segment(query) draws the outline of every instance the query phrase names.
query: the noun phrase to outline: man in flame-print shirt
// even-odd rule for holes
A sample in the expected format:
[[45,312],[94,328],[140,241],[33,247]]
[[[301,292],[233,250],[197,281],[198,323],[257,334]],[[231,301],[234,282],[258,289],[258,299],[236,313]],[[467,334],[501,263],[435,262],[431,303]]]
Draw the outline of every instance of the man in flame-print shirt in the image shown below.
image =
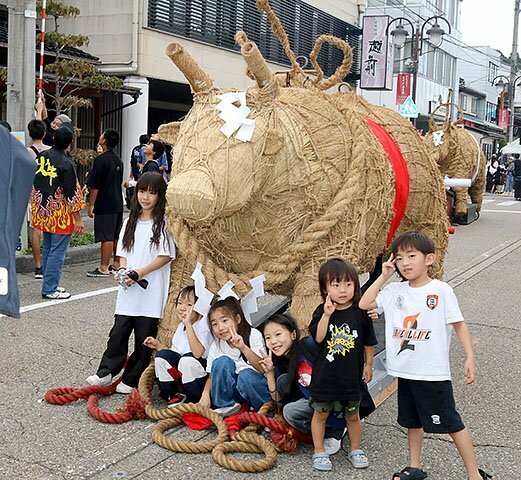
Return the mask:
[[72,129],[68,126],[63,126],[56,131],[54,147],[42,153],[36,157],[37,168],[31,196],[32,218],[33,227],[43,231],[43,244],[42,255],[43,273],[42,298],[61,299],[69,298],[71,295],[58,286],[66,251],[72,234],[79,234],[83,232],[84,226],[79,211],[86,207],[73,161],[66,155],[65,150],[70,146],[73,136]]

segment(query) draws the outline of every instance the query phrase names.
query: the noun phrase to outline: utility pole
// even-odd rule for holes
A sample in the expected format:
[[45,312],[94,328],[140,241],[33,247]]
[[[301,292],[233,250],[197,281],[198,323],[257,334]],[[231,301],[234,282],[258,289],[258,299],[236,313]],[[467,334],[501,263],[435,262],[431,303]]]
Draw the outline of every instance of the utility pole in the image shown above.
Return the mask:
[[515,112],[515,93],[516,85],[515,85],[517,70],[518,28],[519,24],[520,4],[521,0],[515,0],[514,24],[511,59],[511,65],[508,98],[510,113],[508,124],[508,141],[509,143],[513,141],[514,120]]
[[11,124],[13,131],[25,131],[26,125],[32,119],[35,100],[35,61],[36,39],[36,0],[9,0],[8,5],[8,67],[7,90],[7,121]]

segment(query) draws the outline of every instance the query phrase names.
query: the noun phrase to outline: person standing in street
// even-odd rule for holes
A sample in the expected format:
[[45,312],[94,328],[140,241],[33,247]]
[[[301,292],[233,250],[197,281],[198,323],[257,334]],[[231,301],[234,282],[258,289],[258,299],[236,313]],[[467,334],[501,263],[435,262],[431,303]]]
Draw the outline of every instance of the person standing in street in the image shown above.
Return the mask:
[[107,129],[100,137],[98,142],[103,153],[96,158],[87,181],[90,193],[89,207],[88,212],[89,217],[94,218],[94,224],[95,242],[101,242],[101,255],[100,266],[86,273],[88,277],[108,277],[111,273],[109,269],[110,259],[114,256],[112,267],[116,271],[119,267],[119,260],[116,254],[117,243],[123,220],[123,198],[122,194],[123,172],[123,163],[117,154],[113,151],[119,142],[119,133],[113,129]]
[[31,195],[32,225],[43,232],[42,266],[43,270],[42,297],[46,299],[67,299],[72,295],[59,286],[60,277],[67,248],[70,241],[71,234],[81,234],[85,228],[79,212],[86,207],[83,197],[81,187],[78,181],[74,164],[66,152],[73,140],[73,130],[67,124],[57,130],[54,137],[54,146],[36,157],[37,170],[35,176]]
[[[35,161],[39,154],[51,148],[43,143],[43,139],[46,133],[46,126],[44,122],[40,120],[31,120],[27,127],[29,135],[32,141],[31,146],[27,148],[28,152]],[[34,278],[41,279],[43,278],[43,274],[40,243],[41,243],[42,233],[39,229],[32,227],[31,236],[31,247],[35,268]],[[29,212],[29,218],[31,218],[30,211]]]
[[514,166],[513,170],[514,182],[514,196],[515,200],[521,200],[521,160],[519,154],[514,154]]

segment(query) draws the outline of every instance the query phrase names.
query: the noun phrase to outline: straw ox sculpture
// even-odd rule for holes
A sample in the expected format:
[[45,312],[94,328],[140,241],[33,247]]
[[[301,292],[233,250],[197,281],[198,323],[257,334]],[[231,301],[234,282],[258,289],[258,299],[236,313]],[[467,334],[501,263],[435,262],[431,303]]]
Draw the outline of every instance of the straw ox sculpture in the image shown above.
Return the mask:
[[[311,313],[319,301],[317,277],[318,266],[327,258],[341,256],[353,262],[361,272],[371,271],[379,254],[383,252],[394,234],[415,228],[428,233],[435,241],[438,257],[432,272],[434,276],[441,276],[447,241],[447,225],[443,179],[420,137],[411,124],[393,111],[371,105],[353,93],[325,93],[328,89],[340,83],[351,69],[352,51],[346,42],[331,36],[319,37],[309,57],[317,75],[312,78],[298,64],[278,19],[266,0],[257,2],[259,9],[265,11],[291,62],[292,68],[281,77],[270,70],[256,45],[242,31],[235,35],[250,76],[256,83],[244,93],[225,92],[214,87],[212,80],[179,44],[170,44],[167,54],[188,80],[194,92],[194,106],[184,120],[160,126],[161,139],[174,145],[175,166],[167,191],[169,225],[178,249],[178,259],[173,262],[169,301],[159,335],[168,342],[176,325],[174,311],[175,293],[183,286],[191,283],[190,276],[197,261],[202,263],[208,288],[215,293],[230,279],[241,296],[251,289],[248,279],[265,273],[265,290],[291,296],[291,309],[302,329],[307,329]],[[325,79],[316,58],[324,41],[332,44],[344,51],[344,60],[331,77]],[[239,111],[234,120],[226,123],[221,115],[222,102],[234,100],[233,106]]]
[[442,174],[450,178],[465,179],[469,181],[471,187],[452,187],[455,196],[454,209],[454,217],[461,217],[467,213],[467,194],[471,197],[472,203],[477,204],[478,213],[481,208],[486,182],[486,161],[478,141],[460,123],[463,118],[463,113],[459,107],[451,103],[450,99],[446,104],[442,104],[448,113],[451,104],[460,110],[460,118],[454,123],[448,117],[443,124],[439,124],[434,121],[434,111],[429,121],[429,132],[424,138],[425,143],[431,155],[437,163]]

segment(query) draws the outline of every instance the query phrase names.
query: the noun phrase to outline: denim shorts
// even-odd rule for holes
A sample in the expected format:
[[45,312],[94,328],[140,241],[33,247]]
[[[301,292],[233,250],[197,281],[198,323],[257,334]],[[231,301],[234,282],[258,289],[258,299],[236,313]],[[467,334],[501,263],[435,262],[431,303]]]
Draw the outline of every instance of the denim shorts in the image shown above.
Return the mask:
[[359,413],[360,401],[358,400],[335,401],[327,402],[317,402],[310,398],[309,402],[314,411],[321,413],[333,412],[333,414],[336,418],[340,419],[344,418],[348,416],[355,415]]

